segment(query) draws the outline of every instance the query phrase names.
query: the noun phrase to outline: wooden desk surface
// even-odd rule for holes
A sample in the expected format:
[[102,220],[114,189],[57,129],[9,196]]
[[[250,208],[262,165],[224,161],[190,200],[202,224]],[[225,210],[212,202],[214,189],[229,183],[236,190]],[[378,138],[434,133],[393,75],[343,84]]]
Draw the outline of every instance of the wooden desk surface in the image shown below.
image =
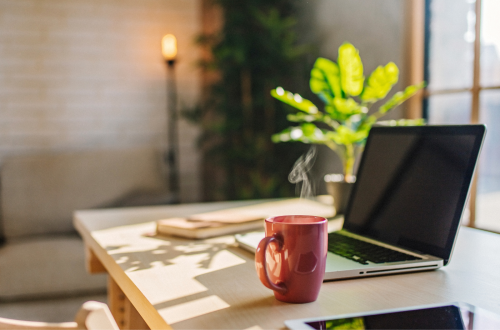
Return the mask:
[[175,329],[284,329],[284,320],[290,319],[340,314],[445,302],[461,301],[476,305],[500,314],[500,235],[464,227],[460,229],[451,263],[442,269],[424,272],[328,282],[324,283],[318,301],[307,304],[287,304],[275,300],[273,293],[261,284],[255,272],[253,255],[235,246],[233,236],[228,236],[198,241],[167,237],[149,237],[155,230],[154,220],[172,216],[182,216],[231,207],[248,205],[253,202],[225,202],[219,203],[99,210],[77,211],[75,215],[75,225],[87,244],[135,307],[151,329],[164,329],[170,326]]

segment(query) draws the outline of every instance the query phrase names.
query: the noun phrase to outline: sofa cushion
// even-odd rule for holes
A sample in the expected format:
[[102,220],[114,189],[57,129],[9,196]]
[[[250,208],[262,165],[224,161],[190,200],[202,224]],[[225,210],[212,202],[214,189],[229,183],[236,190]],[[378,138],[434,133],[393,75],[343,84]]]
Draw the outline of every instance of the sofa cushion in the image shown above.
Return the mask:
[[134,191],[141,190],[161,190],[165,187],[161,169],[161,160],[158,152],[148,147],[138,149],[129,149],[90,151],[60,154],[52,154],[36,156],[19,156],[4,160],[1,171],[1,203],[4,234],[7,239],[31,235],[69,233],[74,231],[72,224],[72,214],[74,210],[105,206]]
[[6,244],[0,248],[0,300],[11,300],[47,296],[72,295],[87,292],[106,292],[106,275],[91,275],[86,272],[85,265],[85,257],[83,241],[76,236],[49,236],[44,238],[32,238],[28,240],[15,240]]

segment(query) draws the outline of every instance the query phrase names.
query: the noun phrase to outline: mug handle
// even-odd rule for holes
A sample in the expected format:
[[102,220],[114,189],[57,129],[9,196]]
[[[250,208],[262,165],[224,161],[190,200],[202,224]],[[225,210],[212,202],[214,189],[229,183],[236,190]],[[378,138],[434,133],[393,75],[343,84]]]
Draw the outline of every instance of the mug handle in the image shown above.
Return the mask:
[[256,251],[255,258],[255,263],[257,272],[260,280],[264,286],[277,292],[283,295],[287,293],[288,290],[283,282],[275,284],[270,280],[267,270],[266,251],[270,243],[274,242],[278,244],[279,252],[282,248],[283,244],[282,240],[281,240],[273,236],[271,237],[266,237],[260,241]]

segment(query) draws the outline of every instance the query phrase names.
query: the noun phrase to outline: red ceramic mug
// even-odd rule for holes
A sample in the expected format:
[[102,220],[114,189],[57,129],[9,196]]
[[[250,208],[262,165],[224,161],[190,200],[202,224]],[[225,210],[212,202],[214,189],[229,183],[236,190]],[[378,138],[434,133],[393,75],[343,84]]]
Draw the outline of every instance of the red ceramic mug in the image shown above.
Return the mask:
[[327,218],[303,215],[286,215],[269,218],[265,220],[265,229],[266,237],[260,241],[255,257],[256,271],[262,283],[274,292],[275,298],[283,302],[298,303],[305,303],[315,301],[318,296],[325,273],[328,240],[327,235]]

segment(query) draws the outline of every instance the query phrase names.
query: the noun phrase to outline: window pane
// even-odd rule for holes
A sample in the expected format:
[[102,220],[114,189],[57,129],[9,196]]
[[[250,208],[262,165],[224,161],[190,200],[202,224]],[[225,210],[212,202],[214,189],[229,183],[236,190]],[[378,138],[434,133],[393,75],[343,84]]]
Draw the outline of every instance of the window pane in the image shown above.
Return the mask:
[[482,228],[488,229],[500,232],[500,140],[500,90],[482,91],[481,98],[481,115],[480,122],[487,124],[487,130],[486,137],[481,154],[479,169],[478,186],[478,191],[476,205],[476,226]]
[[482,0],[481,40],[481,84],[484,86],[491,86],[500,85],[500,60],[499,56],[500,52],[500,21],[498,18],[500,15],[500,1],[496,0]]
[[444,89],[470,88],[472,84],[473,71],[473,50],[475,17],[474,4],[469,0],[430,0],[430,26],[429,49],[429,90]]
[[470,122],[471,94],[467,92],[462,93],[436,95],[429,97],[428,106],[428,120],[430,124],[467,124]]

